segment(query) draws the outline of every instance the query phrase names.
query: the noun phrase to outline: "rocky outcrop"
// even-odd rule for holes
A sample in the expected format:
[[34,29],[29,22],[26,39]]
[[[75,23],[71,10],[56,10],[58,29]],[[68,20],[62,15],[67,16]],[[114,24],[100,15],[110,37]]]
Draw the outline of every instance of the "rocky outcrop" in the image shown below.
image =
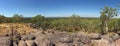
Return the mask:
[[98,33],[89,33],[81,32],[73,33],[61,32],[63,31],[60,32],[56,31],[58,32],[52,31],[53,32],[47,31],[36,31],[36,32],[25,35],[21,35],[11,38],[13,37],[0,37],[0,46],[120,46],[120,38],[118,34],[110,35],[102,35]]
[[101,34],[97,33],[90,33],[89,36],[91,39],[101,39]]
[[92,40],[92,46],[110,46],[111,44],[109,41],[104,39],[99,39],[101,40]]
[[12,46],[13,45],[11,39],[8,37],[0,37],[0,46]]
[[21,40],[20,42],[19,40],[18,46],[26,46],[28,45],[24,42],[26,41]]
[[27,40],[25,41],[27,45],[28,46],[37,46],[33,40]]
[[31,26],[30,27],[38,29],[40,26],[32,23],[28,23],[27,26]]

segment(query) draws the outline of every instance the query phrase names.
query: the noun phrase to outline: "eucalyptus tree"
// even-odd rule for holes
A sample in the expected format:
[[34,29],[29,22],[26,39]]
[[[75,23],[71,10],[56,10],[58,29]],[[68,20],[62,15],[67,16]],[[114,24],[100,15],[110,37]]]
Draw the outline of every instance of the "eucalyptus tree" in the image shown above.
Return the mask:
[[23,16],[18,14],[14,14],[12,18],[13,22],[17,23],[22,22],[22,20]]
[[32,16],[31,22],[32,20],[32,23],[39,25],[45,20],[45,17],[41,15],[37,15],[33,17]]
[[101,25],[102,31],[101,31],[103,34],[108,32],[109,28],[108,29],[109,26],[108,25],[111,20],[113,17],[118,15],[117,9],[115,8],[109,7],[105,6],[107,7],[103,7],[105,8],[101,10],[103,11],[100,12],[101,14],[100,18],[102,23]]
[[0,23],[6,22],[6,17],[4,15],[0,15]]

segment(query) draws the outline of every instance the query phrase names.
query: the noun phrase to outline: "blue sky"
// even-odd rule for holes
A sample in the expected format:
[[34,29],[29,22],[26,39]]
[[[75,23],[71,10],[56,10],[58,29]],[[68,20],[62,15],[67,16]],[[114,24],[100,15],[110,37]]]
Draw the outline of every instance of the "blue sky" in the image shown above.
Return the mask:
[[12,15],[15,14],[21,14],[25,17],[30,17],[34,16],[38,14],[42,14],[43,16],[50,17],[64,17],[71,16],[73,13],[79,15],[83,17],[99,17],[100,15],[100,9],[104,7],[105,6],[109,6],[114,8],[118,8],[119,9],[120,7],[115,6],[118,4],[120,4],[120,0],[0,0],[0,14],[2,14],[8,17],[14,16]]

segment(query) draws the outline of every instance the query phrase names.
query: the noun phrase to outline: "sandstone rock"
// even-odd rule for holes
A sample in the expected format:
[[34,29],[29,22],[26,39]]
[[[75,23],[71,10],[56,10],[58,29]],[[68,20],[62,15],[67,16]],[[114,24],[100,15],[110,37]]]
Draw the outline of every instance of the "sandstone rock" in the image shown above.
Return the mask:
[[90,39],[86,33],[84,32],[78,32],[76,36],[73,38],[77,38],[78,40],[78,42],[82,42],[82,43],[86,44],[90,43],[91,40]]
[[83,43],[86,44],[90,43],[91,41],[89,37],[87,36],[83,36],[85,35],[81,36],[80,36],[78,41]]
[[50,41],[54,43],[61,42],[66,43],[64,42],[69,43],[73,41],[73,40],[74,39],[70,38],[68,34],[64,33],[60,33],[56,34],[49,34],[48,37],[50,40]]
[[27,45],[28,46],[37,46],[33,40],[27,40],[25,41]]
[[21,36],[21,40],[34,40],[35,38],[35,36],[30,34],[28,35],[23,35]]
[[73,39],[69,37],[61,37],[60,40],[60,42],[65,43],[69,43],[73,42]]
[[57,43],[56,46],[70,46],[66,43]]
[[13,46],[17,46],[18,45],[14,42],[13,41]]
[[18,43],[21,38],[21,36],[20,35],[17,35],[13,36],[13,41],[14,43]]
[[91,39],[100,39],[101,38],[101,34],[97,33],[90,33],[89,36]]
[[112,43],[116,46],[120,46],[120,39],[119,39],[114,42]]
[[118,32],[117,33],[120,37],[120,32]]
[[18,46],[26,46],[28,45],[24,42],[26,41],[21,40],[20,42],[19,40]]
[[46,34],[41,33],[44,31],[38,31],[34,33],[30,33],[36,37],[44,36]]
[[10,38],[8,37],[0,37],[0,46],[12,46],[12,42]]
[[73,46],[84,46],[84,44],[80,42],[75,42],[77,43],[73,43]]
[[112,36],[112,38],[114,41],[120,38],[120,36],[117,34],[116,34]]
[[109,41],[104,39],[99,39],[101,40],[92,40],[92,46],[110,46],[111,44]]
[[43,46],[50,46],[50,45],[52,42],[48,39],[44,39],[42,45]]
[[28,23],[27,25],[33,28],[34,28],[38,29],[39,27],[40,26],[32,23]]
[[35,36],[30,34],[29,36],[28,34],[28,40],[34,40],[35,38]]
[[44,37],[38,37],[34,40],[35,42],[38,46],[42,46],[43,43],[45,39]]
[[47,46],[57,46],[55,44],[51,42],[52,43],[48,43]]
[[102,39],[108,40],[110,42],[114,42],[112,38],[108,35],[102,35],[101,38]]
[[26,35],[22,35],[21,38],[21,40],[25,40],[24,41],[28,39],[28,36]]

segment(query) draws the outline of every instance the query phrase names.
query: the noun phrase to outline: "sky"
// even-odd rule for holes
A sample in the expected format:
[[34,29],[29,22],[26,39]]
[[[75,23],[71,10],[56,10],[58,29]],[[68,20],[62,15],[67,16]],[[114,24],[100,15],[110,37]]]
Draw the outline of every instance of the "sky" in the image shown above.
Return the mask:
[[15,14],[20,14],[24,16],[25,17],[32,17],[36,15],[40,14],[46,17],[67,17],[73,15],[71,14],[76,14],[82,17],[98,17],[100,16],[100,12],[101,10],[99,9],[106,7],[104,6],[114,7],[112,8],[117,8],[119,12],[120,7],[116,6],[119,4],[120,4],[120,0],[0,0],[0,13],[1,15],[5,15],[7,17],[11,17]]

